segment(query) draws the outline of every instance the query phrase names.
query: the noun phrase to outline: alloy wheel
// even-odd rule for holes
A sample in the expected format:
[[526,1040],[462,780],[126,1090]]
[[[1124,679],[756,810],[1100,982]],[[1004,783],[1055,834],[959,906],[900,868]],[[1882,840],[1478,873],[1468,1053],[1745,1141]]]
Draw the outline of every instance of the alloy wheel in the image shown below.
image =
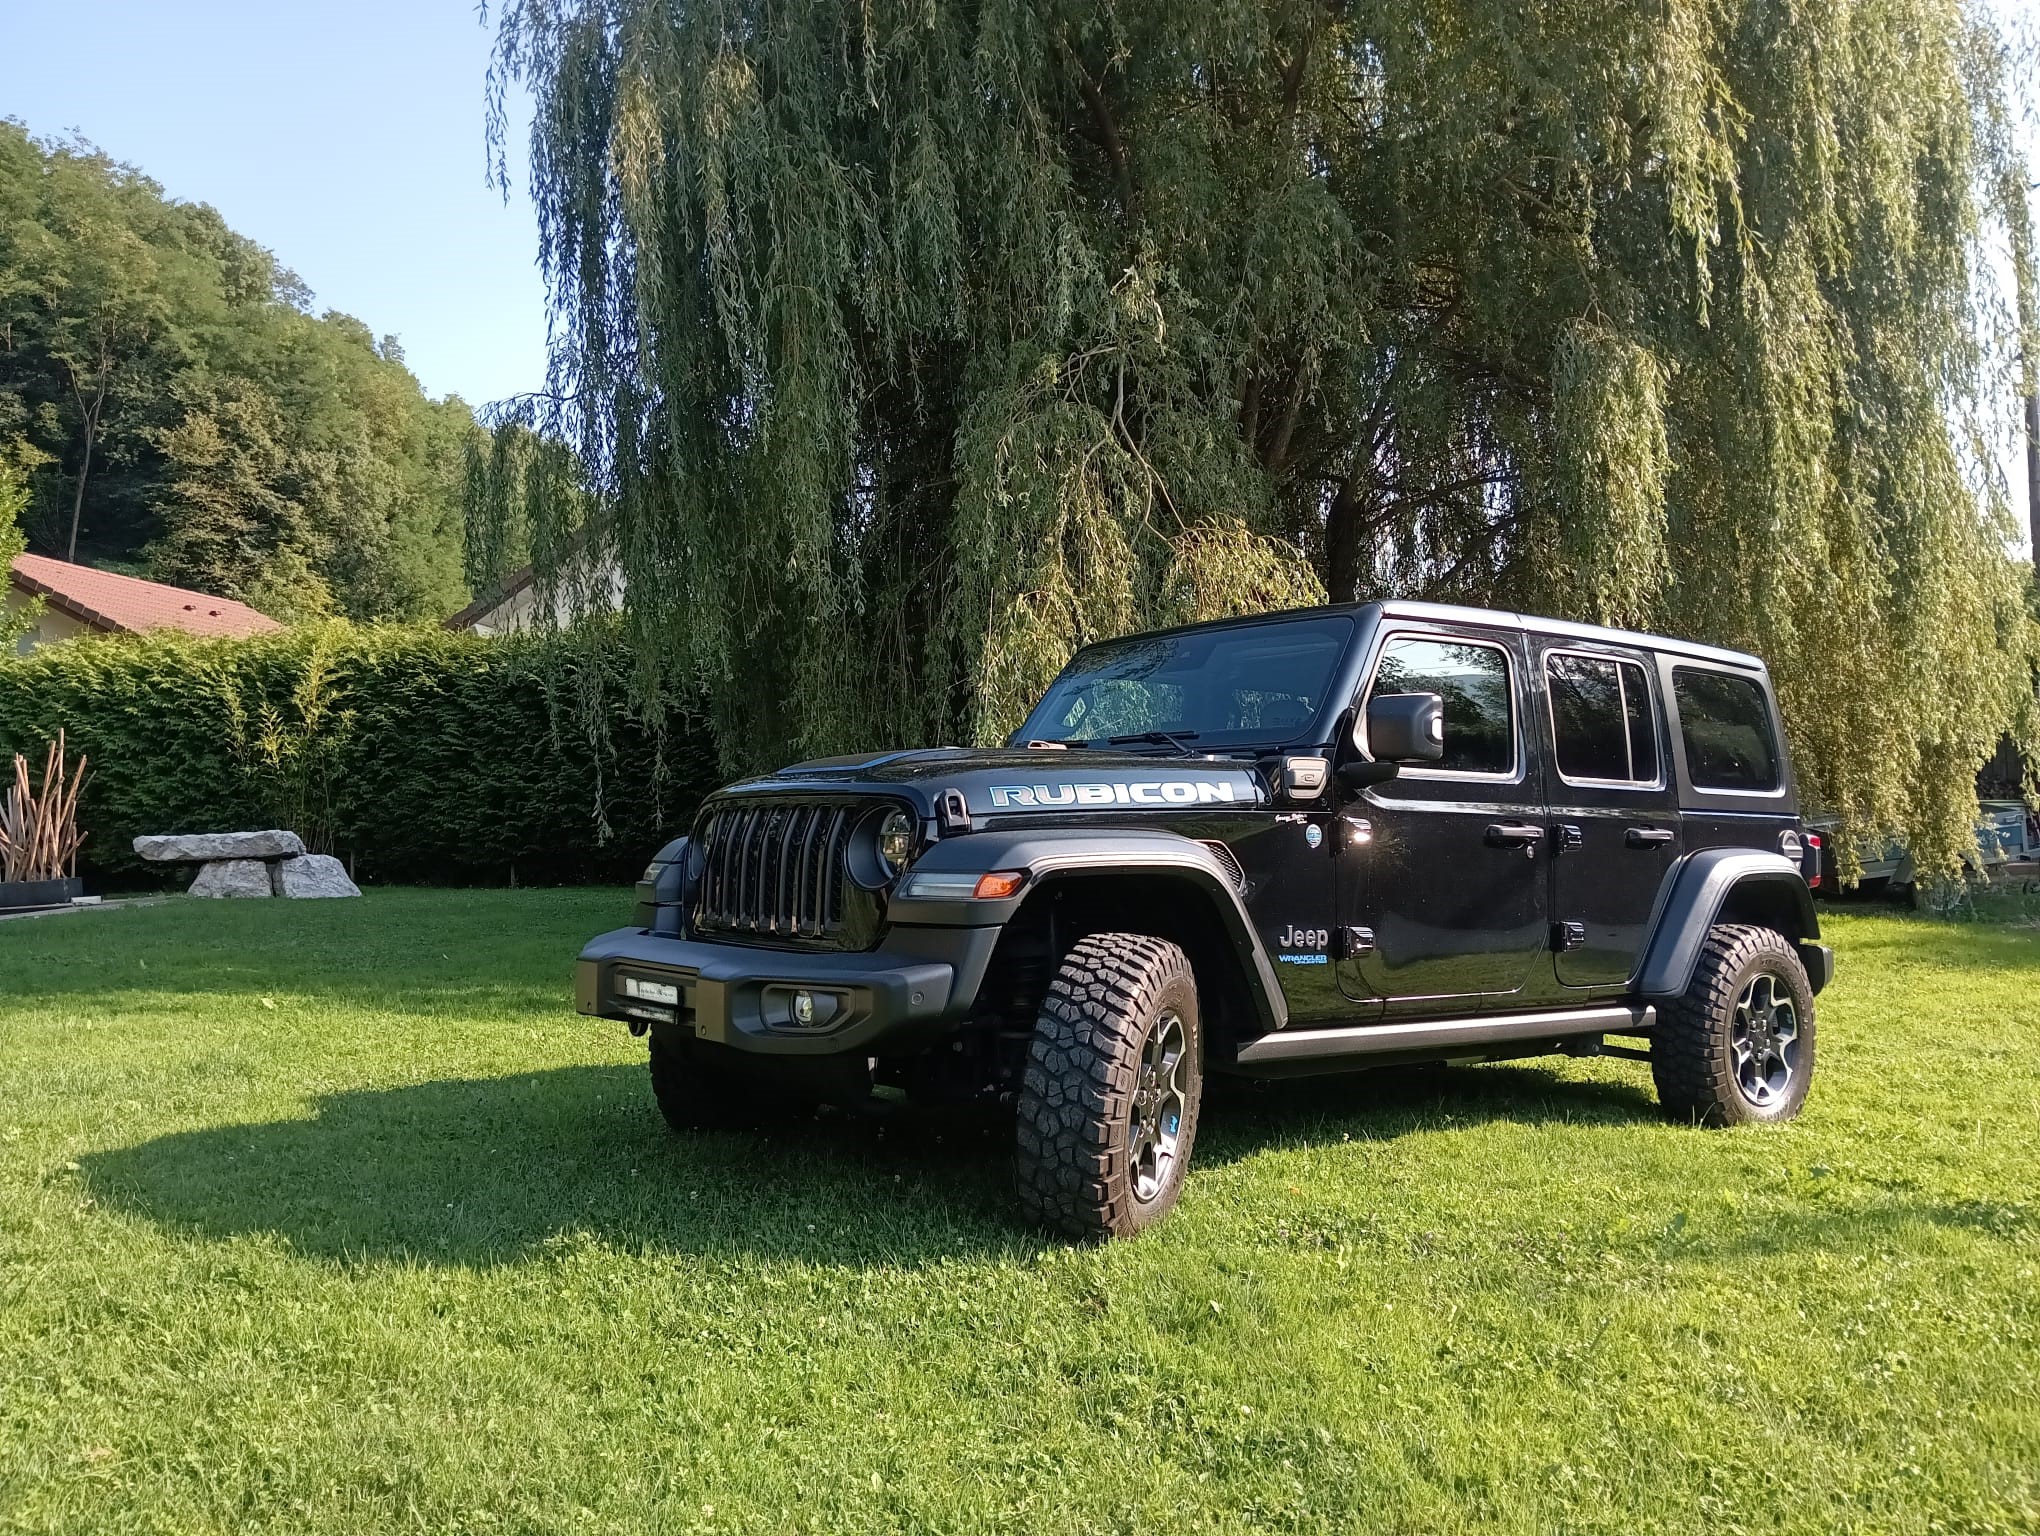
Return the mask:
[[1798,1067],[1800,1032],[1798,1013],[1790,991],[1774,976],[1766,972],[1751,979],[1742,991],[1735,1008],[1730,1039],[1734,1075],[1742,1096],[1756,1108],[1769,1108],[1787,1095]]
[[1181,1016],[1172,1009],[1161,1012],[1143,1045],[1131,1101],[1128,1141],[1130,1172],[1135,1194],[1142,1202],[1152,1201],[1167,1184],[1178,1156],[1181,1130],[1186,1108],[1183,1077],[1188,1037]]

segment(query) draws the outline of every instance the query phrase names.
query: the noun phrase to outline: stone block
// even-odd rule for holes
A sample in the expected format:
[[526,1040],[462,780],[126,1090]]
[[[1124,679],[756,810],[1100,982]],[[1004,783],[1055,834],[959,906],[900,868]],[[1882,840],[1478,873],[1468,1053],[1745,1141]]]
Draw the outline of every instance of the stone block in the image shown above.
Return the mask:
[[270,865],[261,859],[223,859],[204,863],[188,892],[193,897],[226,898],[270,897],[271,893]]
[[299,899],[355,897],[361,894],[349,877],[340,861],[330,856],[307,854],[282,860],[271,865],[273,891],[276,896]]
[[138,857],[155,862],[199,862],[296,857],[305,853],[304,844],[296,833],[284,830],[140,836],[134,839],[133,848]]

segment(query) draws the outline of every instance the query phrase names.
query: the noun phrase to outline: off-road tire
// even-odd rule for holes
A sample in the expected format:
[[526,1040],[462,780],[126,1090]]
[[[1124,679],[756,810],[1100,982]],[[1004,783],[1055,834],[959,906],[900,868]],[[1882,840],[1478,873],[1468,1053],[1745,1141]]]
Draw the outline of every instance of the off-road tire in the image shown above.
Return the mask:
[[[1194,1142],[1202,1084],[1202,1035],[1194,970],[1185,953],[1173,943],[1138,934],[1093,934],[1068,950],[1040,1008],[1018,1099],[1016,1175],[1020,1204],[1031,1218],[1066,1235],[1090,1239],[1131,1236],[1163,1217],[1178,1198]],[[1156,1088],[1145,1070],[1151,1043],[1178,1033],[1182,1039],[1163,1091],[1178,1113],[1166,1167],[1135,1125],[1144,1110],[1151,1130],[1157,1123]]]
[[[1778,931],[1758,926],[1725,924],[1710,927],[1689,985],[1680,998],[1660,1008],[1651,1052],[1652,1071],[1661,1104],[1674,1119],[1713,1126],[1777,1122],[1795,1117],[1806,1099],[1815,1065],[1815,1011],[1812,990],[1795,946]],[[1739,1069],[1738,1037],[1748,1032],[1737,1015],[1760,978],[1769,978],[1773,997],[1790,1005],[1795,1035],[1789,1052],[1790,1076],[1765,1098],[1753,1097]]]
[[649,1068],[655,1100],[668,1126],[676,1132],[749,1129],[771,1119],[813,1108],[790,1095],[777,1094],[690,1047],[687,1040],[666,1040],[654,1032],[650,1037]]

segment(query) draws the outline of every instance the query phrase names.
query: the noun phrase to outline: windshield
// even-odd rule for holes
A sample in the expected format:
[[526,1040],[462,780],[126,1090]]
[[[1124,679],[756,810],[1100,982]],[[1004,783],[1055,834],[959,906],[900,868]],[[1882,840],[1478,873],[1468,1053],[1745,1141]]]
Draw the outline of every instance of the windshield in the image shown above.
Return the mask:
[[1173,744],[1186,751],[1291,741],[1309,726],[1322,707],[1337,664],[1354,633],[1348,616],[1334,615],[1282,622],[1113,641],[1080,651],[1050,688],[1014,739],[1059,741],[1095,747],[1146,743],[1161,749]]

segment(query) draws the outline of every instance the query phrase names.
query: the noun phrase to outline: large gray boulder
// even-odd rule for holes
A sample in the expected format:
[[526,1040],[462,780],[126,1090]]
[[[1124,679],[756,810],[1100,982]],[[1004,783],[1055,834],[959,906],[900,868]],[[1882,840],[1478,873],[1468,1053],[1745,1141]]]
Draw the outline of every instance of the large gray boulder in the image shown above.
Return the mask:
[[351,880],[339,860],[326,855],[308,854],[283,860],[270,866],[274,894],[279,897],[302,899],[356,897],[360,895],[359,889]]
[[191,885],[189,894],[194,897],[227,898],[269,897],[271,893],[270,865],[261,859],[223,859],[205,863]]
[[208,862],[218,860],[253,860],[297,857],[305,852],[304,844],[296,833],[284,830],[141,836],[134,839],[134,852],[143,859],[160,862]]

